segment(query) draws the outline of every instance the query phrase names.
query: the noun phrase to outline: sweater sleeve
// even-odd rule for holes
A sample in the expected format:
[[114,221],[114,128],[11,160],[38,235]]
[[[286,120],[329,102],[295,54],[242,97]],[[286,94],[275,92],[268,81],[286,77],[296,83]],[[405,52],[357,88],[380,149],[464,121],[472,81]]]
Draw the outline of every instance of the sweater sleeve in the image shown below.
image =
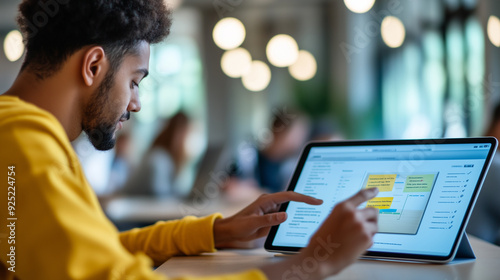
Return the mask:
[[154,225],[143,228],[138,228],[127,231],[120,234],[120,239],[124,247],[128,249],[131,253],[143,252],[155,261],[156,266],[160,264],[172,256],[177,255],[193,255],[205,252],[215,252],[214,242],[213,229],[214,220],[223,216],[219,214],[214,214],[206,217],[200,218],[189,216],[179,220],[163,222],[163,221],[158,222]]

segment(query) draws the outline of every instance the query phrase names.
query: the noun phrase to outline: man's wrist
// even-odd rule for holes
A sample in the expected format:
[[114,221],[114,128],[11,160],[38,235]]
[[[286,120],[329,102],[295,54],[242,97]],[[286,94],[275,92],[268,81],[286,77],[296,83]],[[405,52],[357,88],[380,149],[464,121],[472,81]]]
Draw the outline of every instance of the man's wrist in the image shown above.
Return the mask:
[[216,218],[214,221],[213,229],[214,245],[215,248],[221,248],[222,244],[229,242],[231,241],[229,239],[228,241],[227,231],[225,227],[225,225],[226,219],[222,218]]

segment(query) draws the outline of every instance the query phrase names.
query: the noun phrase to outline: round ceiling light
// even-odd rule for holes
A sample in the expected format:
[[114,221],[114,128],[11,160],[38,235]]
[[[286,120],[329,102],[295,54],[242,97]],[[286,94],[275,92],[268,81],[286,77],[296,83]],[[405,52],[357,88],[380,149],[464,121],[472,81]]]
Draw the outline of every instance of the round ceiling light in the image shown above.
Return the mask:
[[370,10],[373,6],[375,2],[375,0],[344,0],[344,3],[349,10],[356,13],[364,13]]
[[265,89],[269,85],[271,78],[271,72],[269,66],[265,63],[261,61],[253,61],[249,72],[242,76],[242,82],[245,88],[251,91],[257,92]]
[[250,71],[252,64],[252,59],[250,53],[246,49],[242,48],[238,48],[232,50],[226,51],[223,55],[221,59],[221,67],[224,73],[228,76],[234,78],[238,78]]
[[296,62],[298,55],[299,49],[296,41],[291,36],[284,34],[280,34],[275,36],[271,39],[267,45],[266,49],[266,53],[267,57],[271,64],[277,67],[287,67],[291,65]]
[[292,76],[296,79],[300,81],[304,81],[312,79],[315,75],[317,71],[317,64],[316,60],[313,55],[309,52],[304,50],[299,51],[299,52],[297,61],[289,67],[289,71]]
[[24,52],[23,38],[20,32],[16,30],[12,30],[14,31],[9,32],[5,38],[3,46],[4,46],[4,51],[6,56],[9,61],[14,62],[20,59],[22,56]]
[[487,31],[488,37],[491,43],[497,47],[500,47],[500,22],[499,18],[493,15],[491,15],[488,20],[487,27]]
[[236,48],[242,44],[244,40],[246,35],[246,31],[244,26],[242,22],[238,19],[229,17],[221,20],[215,25],[213,32],[213,39],[217,46],[224,50],[228,50]]
[[382,38],[386,45],[392,48],[396,48],[401,46],[405,39],[406,33],[405,28],[401,20],[396,17],[392,16],[388,16],[383,19],[381,26],[381,32]]

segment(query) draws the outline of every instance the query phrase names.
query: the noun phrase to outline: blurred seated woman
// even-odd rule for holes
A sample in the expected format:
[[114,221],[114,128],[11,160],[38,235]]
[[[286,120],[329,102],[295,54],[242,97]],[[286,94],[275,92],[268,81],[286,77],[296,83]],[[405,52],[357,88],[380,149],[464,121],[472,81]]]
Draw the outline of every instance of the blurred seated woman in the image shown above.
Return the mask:
[[190,121],[186,114],[179,112],[171,118],[167,124],[154,141],[150,149],[146,153],[139,166],[133,175],[128,181],[123,190],[123,194],[130,196],[180,197],[186,197],[190,190],[183,182],[182,177],[188,157],[185,144],[190,130]]

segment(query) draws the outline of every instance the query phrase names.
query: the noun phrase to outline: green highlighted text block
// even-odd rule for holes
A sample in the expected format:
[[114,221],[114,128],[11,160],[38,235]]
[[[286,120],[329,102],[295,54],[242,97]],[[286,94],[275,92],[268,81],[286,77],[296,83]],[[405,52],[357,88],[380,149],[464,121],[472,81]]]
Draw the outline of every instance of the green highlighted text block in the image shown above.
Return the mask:
[[436,174],[426,174],[422,175],[413,175],[407,176],[405,185],[404,190],[405,193],[410,192],[430,192],[432,189],[434,183],[435,175]]

